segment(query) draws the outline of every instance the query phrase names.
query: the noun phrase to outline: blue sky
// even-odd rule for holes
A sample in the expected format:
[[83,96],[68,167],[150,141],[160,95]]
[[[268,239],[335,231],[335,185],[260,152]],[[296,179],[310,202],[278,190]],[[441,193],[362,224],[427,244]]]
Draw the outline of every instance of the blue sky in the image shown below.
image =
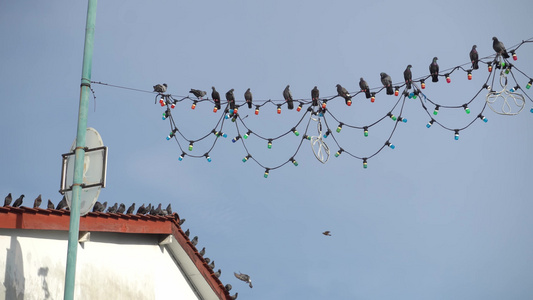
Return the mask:
[[[240,299],[526,299],[533,297],[532,266],[533,223],[529,180],[533,134],[529,99],[521,115],[504,117],[486,109],[487,124],[477,120],[454,141],[452,133],[435,125],[426,129],[429,118],[417,100],[407,100],[402,115],[410,121],[400,124],[391,140],[397,147],[393,150],[387,148],[369,161],[368,169],[363,169],[361,161],[344,154],[323,165],[315,159],[307,142],[297,154],[298,167],[289,164],[263,177],[264,169],[253,162],[241,163],[246,153],[241,144],[230,142],[236,131],[231,121],[224,124],[229,139],[219,139],[210,154],[213,162],[187,157],[179,163],[179,145],[166,139],[170,124],[161,120],[162,107],[154,104],[154,94],[93,84],[97,102],[90,98],[88,125],[98,130],[109,150],[107,187],[100,193],[100,201],[131,203],[171,203],[199,243],[222,270],[221,282],[232,284]],[[309,99],[311,89],[317,84],[323,96],[335,96],[337,82],[356,93],[360,76],[373,87],[380,87],[379,72],[387,72],[395,83],[401,81],[406,64],[412,64],[414,77],[426,76],[432,57],[438,56],[441,70],[467,63],[469,50],[475,43],[482,57],[493,54],[491,37],[498,36],[508,48],[531,37],[531,1],[451,1],[434,3],[425,1],[377,1],[362,3],[351,1],[208,1],[198,2],[152,1],[98,2],[91,80],[148,91],[155,83],[167,83],[171,94],[185,96],[191,87],[208,91],[215,85],[221,94],[234,87],[238,101],[249,87],[257,100],[281,100],[284,87],[289,83],[294,97]],[[83,1],[0,1],[0,84],[1,108],[0,195],[27,195],[26,206],[39,194],[55,203],[59,201],[61,154],[67,152],[75,139],[87,3]],[[483,64],[470,82],[462,70],[452,73],[452,82],[427,83],[426,96],[443,105],[462,105],[475,95],[489,74]],[[349,108],[338,98],[327,107],[348,123],[359,126],[374,121],[392,108],[397,98],[380,93],[373,104],[359,94]],[[194,112],[186,100],[172,112],[179,129],[194,140],[213,128],[221,114],[212,114],[212,104],[199,103]],[[273,137],[288,131],[303,114],[285,109],[277,116],[274,106],[266,105],[257,117],[245,107],[239,111],[254,131]],[[375,152],[389,136],[394,123],[385,119],[363,140],[361,131],[345,128],[336,137],[353,155],[364,156]],[[288,159],[300,140],[291,134],[267,148],[265,142],[251,135],[246,145],[258,160],[267,165],[278,165]],[[486,91],[471,104],[470,116],[459,110],[440,110],[439,120],[453,129],[465,126],[483,107]],[[521,46],[515,66],[533,77],[532,43]],[[253,290],[233,277],[234,270],[252,275]],[[202,155],[209,144],[197,144],[192,155]],[[326,141],[334,153],[338,148],[330,137]],[[516,72],[521,87],[528,81]],[[323,230],[332,230],[333,237],[322,236]]]

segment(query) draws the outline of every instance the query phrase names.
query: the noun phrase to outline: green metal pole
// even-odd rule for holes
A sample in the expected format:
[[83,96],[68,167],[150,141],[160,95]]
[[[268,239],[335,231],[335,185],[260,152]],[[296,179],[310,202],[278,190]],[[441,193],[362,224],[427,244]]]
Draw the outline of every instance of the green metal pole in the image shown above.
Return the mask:
[[76,144],[75,155],[74,176],[72,190],[72,197],[70,211],[70,221],[67,256],[65,279],[64,300],[73,300],[74,296],[77,254],[79,234],[80,214],[80,204],[82,188],[85,152],[88,106],[90,91],[91,76],[93,49],[94,35],[96,14],[97,0],[88,0],[88,4],[86,26],[84,50],[81,85]]

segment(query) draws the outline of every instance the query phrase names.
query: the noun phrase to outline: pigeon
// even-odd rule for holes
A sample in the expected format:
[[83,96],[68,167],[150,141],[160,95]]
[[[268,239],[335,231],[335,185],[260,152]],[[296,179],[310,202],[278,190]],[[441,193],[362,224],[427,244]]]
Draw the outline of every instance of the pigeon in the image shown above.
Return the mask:
[[107,212],[108,213],[115,213],[117,212],[118,204],[119,203],[116,203],[112,206],[108,207]]
[[202,97],[206,95],[206,91],[199,90],[195,89],[192,89],[188,92],[194,94],[198,99],[202,99]]
[[235,294],[231,296],[231,299],[233,300],[237,299],[238,295],[238,292],[235,293]]
[[412,65],[409,64],[406,68],[404,72],[404,78],[406,85],[406,87],[407,89],[411,89],[412,85],[411,87],[412,79],[412,75],[411,71]]
[[125,209],[125,204],[121,203],[120,203],[119,207],[116,212],[116,213],[123,214],[125,212],[126,208]]
[[192,240],[191,241],[192,245],[195,246],[197,245],[198,241],[198,236],[194,236]]
[[496,53],[502,55],[503,58],[508,58],[510,57],[506,50],[506,49],[503,43],[498,40],[497,37],[493,37],[493,49],[494,49]]
[[245,99],[247,104],[250,109],[252,108],[252,94],[250,90],[250,88],[248,88],[245,93],[244,96]]
[[247,283],[248,283],[250,288],[253,288],[251,279],[249,275],[240,273],[238,274],[234,272],[234,276],[238,279]]
[[211,262],[210,258],[206,257],[207,258],[204,258],[205,263],[208,264]]
[[132,214],[134,212],[135,208],[135,203],[134,203],[127,209],[127,213],[125,214]]
[[380,72],[381,80],[381,81],[383,85],[386,89],[386,94],[389,95],[393,95],[394,93],[394,91],[392,85],[392,81],[391,77],[387,74],[383,72],[381,74]]
[[329,231],[324,231],[322,234],[326,236],[331,236],[331,232]]
[[212,91],[211,96],[215,103],[215,107],[218,109],[220,109],[221,108],[220,103],[220,95],[218,91],[217,92],[214,86],[212,86]]
[[233,93],[234,91],[234,89],[230,89],[225,95],[228,102],[230,106],[230,109],[235,109],[235,98]]
[[473,45],[471,50],[469,54],[470,59],[472,63],[472,69],[474,69],[475,70],[479,68],[478,63],[479,62],[479,58],[478,53],[476,49],[477,47],[477,45]]
[[10,205],[12,201],[12,196],[10,192],[5,198],[4,205],[4,207],[6,207]]
[[142,204],[137,210],[136,214],[141,215],[146,213],[146,209],[144,204]]
[[15,207],[20,207],[23,201],[23,199],[25,196],[23,193],[20,197],[15,200],[12,206]]
[[225,288],[228,292],[232,289],[232,285],[231,284],[227,284],[226,283]]
[[34,201],[33,208],[39,208],[42,202],[42,198],[40,193]]
[[432,82],[438,82],[438,80],[439,66],[437,62],[438,58],[436,57],[434,57],[432,62],[429,67],[429,70],[432,77]]
[[336,85],[337,89],[338,95],[344,98],[347,105],[350,100],[351,100],[351,96],[347,90],[339,84]]
[[215,263],[214,260],[212,261],[211,262],[208,266],[209,267],[212,269],[216,268],[215,267]]
[[167,215],[168,214],[170,215],[173,214],[172,207],[171,209],[171,205],[170,202],[166,208]]
[[184,218],[182,219],[180,219],[179,224],[180,226],[187,220]]
[[203,256],[205,255],[205,247],[203,247],[199,253],[202,257]]
[[[93,212],[103,212],[105,209],[104,205],[98,201],[96,201],[93,207]],[[107,202],[106,205],[107,207]]]
[[153,85],[154,91],[154,92],[163,93],[165,93],[167,89],[167,84],[165,83],[161,84],[158,84],[154,86]]
[[217,272],[214,273],[214,274],[218,279],[220,277],[221,273],[221,269],[218,269]]
[[162,209],[162,205],[160,202],[158,206],[155,210],[155,214],[157,215],[161,215],[163,214]]
[[371,95],[369,86],[367,82],[361,77],[360,79],[359,86],[361,89],[361,91],[365,92],[365,95],[367,99],[371,98]]
[[319,91],[316,85],[312,90],[311,92],[312,104],[314,106],[318,106],[319,95]]
[[49,199],[48,198],[47,209],[54,209],[55,206],[54,206],[53,202]]
[[290,89],[290,85],[287,85],[283,92],[283,96],[285,100],[288,104],[288,109],[292,110],[294,107],[292,95]]
[[62,200],[57,204],[56,209],[57,210],[67,209],[68,207],[67,200],[66,202],[66,198],[67,197],[63,196]]
[[152,206],[149,211],[146,212],[150,215],[154,215],[155,217],[156,213],[155,206]]
[[185,234],[188,238],[190,234],[190,230],[188,228],[185,232]]

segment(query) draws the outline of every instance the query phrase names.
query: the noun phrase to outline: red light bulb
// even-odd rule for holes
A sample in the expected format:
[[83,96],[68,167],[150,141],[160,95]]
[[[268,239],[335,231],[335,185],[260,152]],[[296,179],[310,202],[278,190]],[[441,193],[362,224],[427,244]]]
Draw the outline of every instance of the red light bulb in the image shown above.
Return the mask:
[[277,108],[277,113],[280,114],[281,114],[281,108],[279,105]]
[[424,81],[422,81],[421,84],[421,88],[424,89],[425,89],[426,85]]
[[468,80],[471,80],[472,78],[472,74],[469,72],[467,76],[468,76]]
[[351,100],[347,100],[346,102],[347,106],[351,106],[352,102]]
[[255,113],[255,115],[258,115],[259,113],[259,108],[256,108]]
[[218,110],[219,109],[215,106],[213,109],[213,111],[215,114]]
[[193,111],[196,107],[196,103],[193,103],[191,107],[192,110],[193,108]]

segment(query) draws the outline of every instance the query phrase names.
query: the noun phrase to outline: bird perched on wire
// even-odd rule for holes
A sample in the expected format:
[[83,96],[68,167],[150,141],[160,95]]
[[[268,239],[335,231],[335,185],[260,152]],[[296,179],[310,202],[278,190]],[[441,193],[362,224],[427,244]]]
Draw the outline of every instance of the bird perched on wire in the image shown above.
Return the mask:
[[250,288],[253,288],[252,281],[249,275],[245,274],[239,272],[238,275],[235,271],[234,274],[234,276],[238,279],[247,283],[248,283]]
[[369,86],[367,82],[361,77],[359,82],[359,86],[361,90],[361,91],[365,92],[365,96],[367,99],[371,98],[371,95]]
[[197,97],[198,99],[202,99],[202,97],[206,95],[206,91],[204,91],[196,89],[192,89],[188,92],[191,93]]
[[12,201],[12,194],[10,193],[5,197],[4,206],[5,207],[6,207],[10,205]]
[[215,102],[215,106],[218,110],[219,109],[221,108],[220,103],[220,95],[218,91],[217,92],[214,86],[212,86],[212,91],[211,96],[213,100]]
[[479,63],[479,56],[477,50],[476,51],[477,45],[473,45],[471,50],[469,54],[470,59],[472,63],[472,69],[476,70],[477,69],[479,68],[478,61]]
[[225,95],[230,107],[230,109],[234,110],[235,108],[235,98],[233,93],[234,91],[234,89],[230,89]]
[[412,73],[411,71],[412,65],[409,64],[406,68],[404,72],[404,79],[406,84],[406,88],[409,89],[411,89],[412,79]]
[[432,82],[438,82],[439,66],[437,62],[438,58],[436,57],[434,57],[431,64],[429,66],[430,75],[432,76]]
[[283,92],[283,96],[288,105],[288,109],[292,110],[294,107],[292,94],[290,90],[290,85],[287,85]]
[[311,92],[312,104],[312,106],[318,106],[319,95],[319,91],[317,87],[318,86],[314,86],[314,87]]
[[22,205],[23,199],[25,196],[23,193],[20,197],[15,200],[12,206],[15,207],[20,207]]
[[55,206],[54,206],[53,202],[49,199],[48,198],[47,209],[54,209]]
[[244,96],[244,97],[249,108],[252,108],[252,94],[250,90],[250,88],[248,88],[245,93]]
[[131,203],[133,204],[129,207],[128,207],[126,215],[127,214],[133,214],[133,213],[135,209],[135,203]]
[[34,201],[33,208],[39,208],[42,202],[42,199],[41,194],[39,194]]
[[165,83],[161,84],[157,84],[153,86],[154,92],[163,93],[165,93],[167,89],[167,84]]
[[510,57],[506,50],[505,46],[504,45],[501,41],[499,41],[497,37],[493,37],[493,48],[497,54],[503,55],[501,56],[504,58],[508,58]]
[[343,87],[339,84],[336,85],[338,95],[344,98],[347,105],[348,105],[349,101],[351,101],[351,96],[347,90],[347,89]]
[[387,74],[383,72],[381,72],[380,75],[382,84],[386,89],[386,94],[389,95],[393,95],[394,93],[394,91],[392,85],[392,81],[391,77]]
[[322,234],[326,236],[331,236],[331,232],[329,231],[324,231]]

